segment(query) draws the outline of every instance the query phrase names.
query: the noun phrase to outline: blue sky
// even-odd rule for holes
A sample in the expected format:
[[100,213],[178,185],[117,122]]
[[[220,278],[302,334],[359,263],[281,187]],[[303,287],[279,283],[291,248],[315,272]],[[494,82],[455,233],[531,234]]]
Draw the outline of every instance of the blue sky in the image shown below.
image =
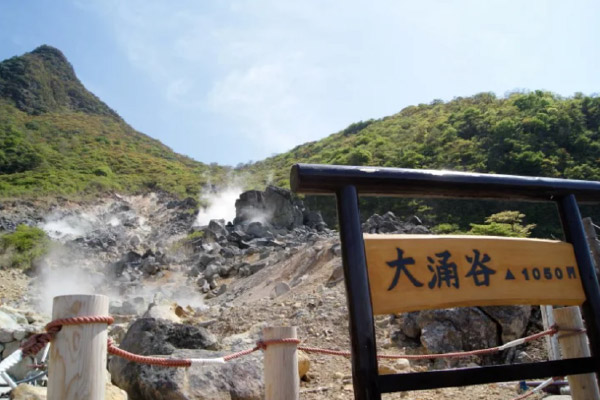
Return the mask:
[[136,129],[162,141],[176,151],[200,161],[228,164],[258,160],[341,130],[353,122],[394,114],[409,105],[491,91],[502,97],[508,91],[546,89],[568,97],[579,91],[588,94],[600,92],[600,1],[509,1],[421,1],[239,0],[235,1],[191,0],[165,1],[145,0],[0,0],[0,59],[22,54],[44,43],[57,47],[68,57],[81,81]]

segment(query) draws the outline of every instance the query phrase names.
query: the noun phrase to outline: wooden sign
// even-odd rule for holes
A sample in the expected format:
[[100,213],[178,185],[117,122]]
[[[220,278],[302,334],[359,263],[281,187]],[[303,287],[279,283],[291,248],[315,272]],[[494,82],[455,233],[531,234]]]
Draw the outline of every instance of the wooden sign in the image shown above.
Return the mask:
[[381,235],[365,234],[364,239],[372,303],[374,314],[383,314],[462,306],[508,305],[526,304],[580,305],[585,299],[572,245],[564,242],[547,240],[497,237],[413,235]]

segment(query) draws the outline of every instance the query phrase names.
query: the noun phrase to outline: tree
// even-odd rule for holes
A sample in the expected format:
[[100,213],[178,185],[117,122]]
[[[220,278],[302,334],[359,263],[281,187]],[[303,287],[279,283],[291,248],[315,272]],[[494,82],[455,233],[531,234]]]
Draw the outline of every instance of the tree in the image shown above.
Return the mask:
[[502,212],[491,215],[485,219],[485,224],[470,224],[471,228],[468,234],[476,235],[491,236],[522,237],[529,237],[533,228],[535,227],[535,224],[522,225],[522,223],[525,216],[517,211],[502,211]]

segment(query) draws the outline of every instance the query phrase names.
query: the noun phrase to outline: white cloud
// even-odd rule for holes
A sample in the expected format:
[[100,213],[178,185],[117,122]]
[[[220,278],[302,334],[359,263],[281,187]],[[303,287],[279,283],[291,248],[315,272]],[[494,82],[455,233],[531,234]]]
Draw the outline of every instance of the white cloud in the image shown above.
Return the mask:
[[247,127],[244,133],[252,140],[261,140],[275,151],[283,151],[303,140],[308,140],[314,127],[313,123],[319,118],[310,106],[310,100],[301,96],[311,96],[305,92],[316,85],[324,85],[324,73],[316,69],[302,68],[304,64],[297,59],[301,57],[290,57],[273,63],[251,65],[245,69],[233,70],[215,84],[209,96],[209,102],[211,109],[230,118],[238,120],[240,125]]
[[[598,58],[597,53],[583,47],[578,39],[561,40],[581,24],[580,37],[595,37],[596,29],[577,21],[585,12],[563,18],[561,9],[572,7],[570,3],[553,2],[551,8],[543,1],[466,1],[460,4],[443,1],[407,2],[384,0],[368,3],[357,1],[309,0],[303,1],[255,0],[204,1],[107,0],[91,3],[75,0],[82,7],[91,8],[107,22],[121,51],[137,71],[155,85],[164,105],[159,113],[165,121],[178,121],[178,142],[189,148],[225,148],[227,153],[242,153],[248,146],[263,153],[249,155],[255,160],[342,129],[351,122],[393,114],[406,105],[494,90],[501,94],[514,87],[546,88],[559,91],[566,87],[564,70],[578,70],[574,63],[584,65],[576,83],[570,81],[569,86],[581,91],[592,90],[581,83],[588,76],[590,82]],[[248,140],[260,143],[260,147],[248,145]]]

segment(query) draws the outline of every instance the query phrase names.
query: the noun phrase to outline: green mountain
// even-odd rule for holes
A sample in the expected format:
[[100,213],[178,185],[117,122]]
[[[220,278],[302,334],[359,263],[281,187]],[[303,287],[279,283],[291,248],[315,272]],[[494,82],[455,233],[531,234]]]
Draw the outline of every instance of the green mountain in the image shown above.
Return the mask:
[[104,191],[137,192],[150,189],[165,190],[180,196],[195,195],[208,180],[218,183],[228,171],[224,167],[206,165],[176,153],[158,141],[134,130],[114,111],[84,87],[77,78],[71,65],[59,50],[44,45],[22,56],[11,58],[0,63],[0,198],[20,196],[32,197],[50,195],[91,195]]
[[[567,99],[548,92],[537,91],[529,93],[514,93],[505,98],[498,98],[491,92],[445,102],[436,100],[431,103],[408,107],[396,114],[379,120],[360,121],[324,139],[298,146],[290,151],[244,167],[253,178],[254,185],[259,186],[269,180],[281,186],[289,186],[289,167],[297,162],[354,165],[367,165],[410,168],[440,169],[579,179],[600,180],[600,97],[578,94]],[[558,224],[549,225],[545,220],[555,219],[556,213],[552,206],[531,206],[497,203],[442,201],[402,201],[382,199],[362,199],[363,216],[392,209],[401,215],[417,214],[431,224],[454,223],[464,230],[469,228],[468,222],[480,222],[493,212],[519,207],[539,226],[535,234],[545,236],[558,232]],[[334,222],[333,201],[309,197],[308,204],[325,210],[330,222]]]

